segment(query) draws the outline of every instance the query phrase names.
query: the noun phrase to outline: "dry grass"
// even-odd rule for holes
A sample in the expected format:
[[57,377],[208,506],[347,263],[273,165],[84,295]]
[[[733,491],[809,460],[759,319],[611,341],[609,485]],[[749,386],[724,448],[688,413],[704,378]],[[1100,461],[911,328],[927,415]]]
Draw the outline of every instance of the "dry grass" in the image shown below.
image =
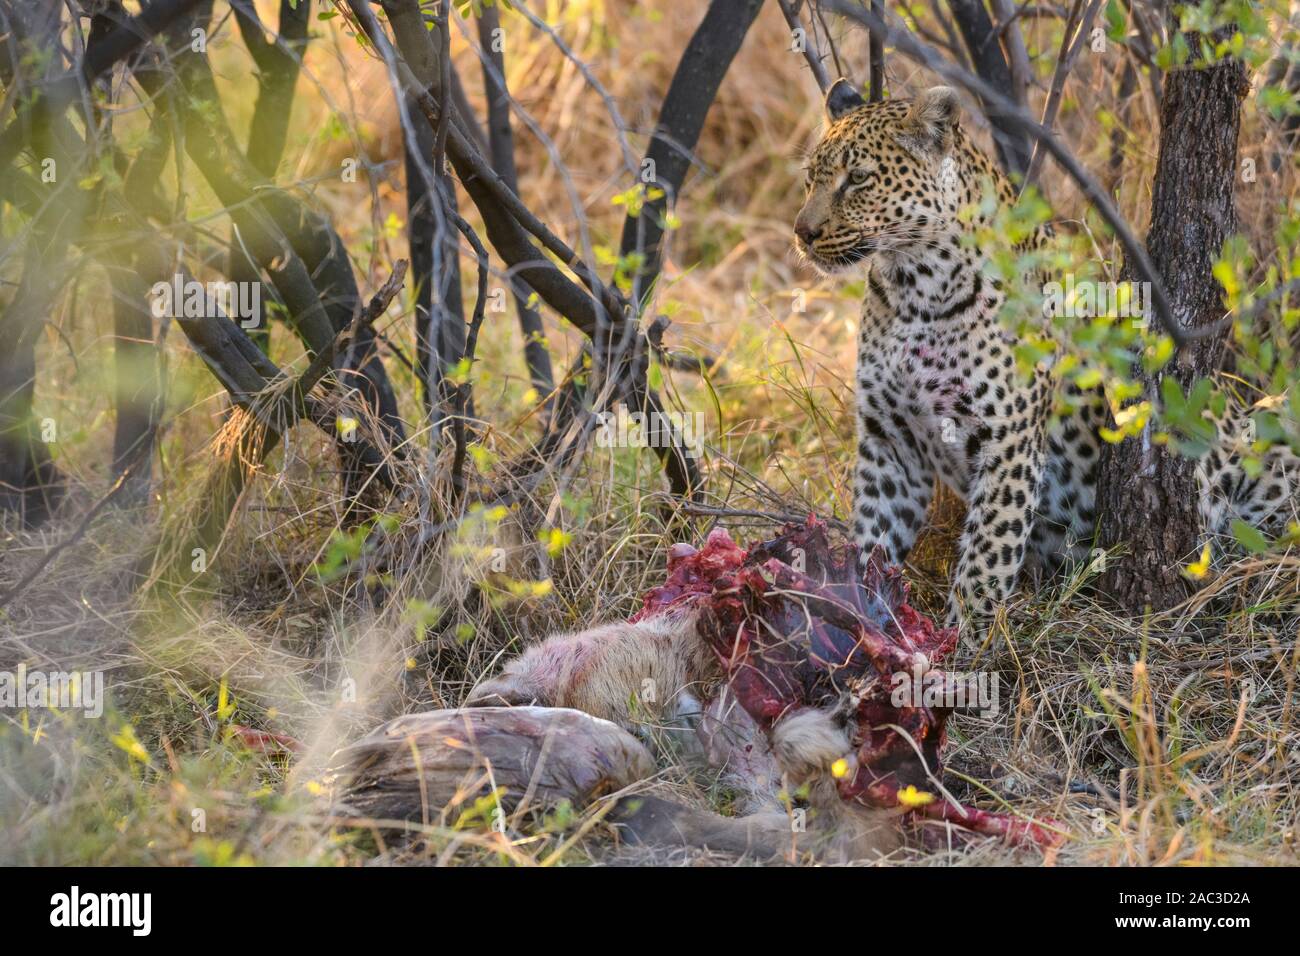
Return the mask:
[[[364,861],[559,864],[591,862],[728,863],[712,854],[618,849],[598,809],[515,821],[502,837],[460,806],[400,847],[372,828],[329,821],[319,779],[330,752],[390,715],[455,703],[504,656],[551,632],[627,615],[659,574],[667,540],[703,535],[709,519],[669,515],[652,455],[595,449],[507,517],[480,513],[428,551],[409,547],[438,508],[448,462],[418,456],[406,478],[416,490],[347,575],[321,578],[341,544],[335,460],[317,434],[298,428],[246,496],[201,588],[178,597],[131,598],[123,575],[157,529],[183,522],[199,492],[225,412],[220,392],[174,335],[167,344],[170,387],[158,496],[147,514],[106,514],[0,614],[0,669],[105,670],[113,692],[104,719],[7,711],[0,715],[0,859],[6,862],[350,864]],[[1023,595],[982,648],[964,648],[958,666],[999,673],[1003,706],[994,718],[955,717],[949,759],[952,792],[976,804],[1058,820],[1071,837],[1057,863],[1157,864],[1294,862],[1300,742],[1295,720],[1299,570],[1295,557],[1244,560],[1221,570],[1181,612],[1144,623],[1118,619],[1088,593],[1087,574]],[[858,290],[814,279],[791,259],[788,226],[798,206],[800,157],[821,124],[816,91],[774,5],[763,10],[711,113],[699,151],[704,168],[687,187],[657,309],[672,314],[671,345],[718,356],[720,371],[711,383],[665,370],[671,393],[708,416],[709,448],[703,461],[713,504],[772,512],[846,514],[853,425],[847,412]],[[385,79],[337,30],[322,25],[294,115],[299,156],[281,175],[321,180],[314,192],[356,250],[363,277],[376,286],[406,244],[384,221],[405,218],[398,163],[373,185],[374,206],[330,177],[357,143],[319,134],[334,103],[374,161],[400,155]],[[75,484],[62,518],[36,534],[6,529],[0,554],[0,592],[72,528],[103,490],[111,440],[105,310],[58,315],[76,358],[50,338],[37,407],[62,423],[58,459]],[[625,186],[613,128],[575,67],[516,20],[507,20],[511,88],[568,162],[594,244],[614,244],[622,217],[609,200]],[[639,151],[693,20],[629,2],[585,0],[545,11],[616,97]],[[485,426],[482,482],[535,435],[514,315],[488,316],[475,399]],[[1085,57],[1062,112],[1062,125],[1092,169],[1105,166],[1109,136],[1098,116],[1117,112],[1107,61]],[[573,237],[577,218],[547,153],[520,131],[522,192],[546,220]],[[731,797],[708,770],[678,763],[673,735],[653,733],[663,771],[653,786],[699,804],[726,808]],[[920,604],[939,607],[958,513],[949,499],[912,562]],[[979,842],[943,850],[913,846],[894,861],[915,864],[1038,863],[1042,855]],[[1144,222],[1155,140],[1131,139],[1117,185],[1128,216]],[[232,723],[290,733],[306,745],[294,761],[248,751],[231,738]],[[1290,171],[1245,196],[1244,222],[1266,237],[1280,197],[1294,193]],[[213,45],[228,93],[247,78],[246,56],[232,36]],[[410,355],[409,301],[381,322],[386,334]],[[547,317],[557,368],[575,353],[577,338]],[[898,94],[929,82],[896,60],[889,81]],[[1078,199],[1049,173],[1046,187],[1066,216],[1078,214]],[[416,419],[410,375],[389,363],[411,421]],[[1243,148],[1264,155],[1270,140],[1253,115]],[[474,99],[479,83],[471,53],[459,48],[458,64]],[[570,536],[554,555],[535,540],[540,528]],[[277,329],[273,354],[286,363],[297,354],[289,335]],[[1137,100],[1134,128],[1155,128],[1148,100]],[[762,522],[734,520],[738,538],[765,534]],[[382,600],[368,600],[366,574],[384,575]],[[102,280],[87,273],[80,299],[92,303]],[[863,63],[857,39],[845,38],[840,55]]]

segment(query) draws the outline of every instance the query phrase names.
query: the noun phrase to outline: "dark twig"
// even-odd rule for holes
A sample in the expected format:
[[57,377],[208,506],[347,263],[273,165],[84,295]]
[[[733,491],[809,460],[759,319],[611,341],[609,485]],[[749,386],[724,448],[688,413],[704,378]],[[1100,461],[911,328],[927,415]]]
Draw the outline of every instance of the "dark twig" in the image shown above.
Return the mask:
[[[1045,105],[1041,122],[1042,126],[1049,130],[1053,129],[1066,81],[1083,46],[1087,42],[1092,23],[1101,5],[1101,0],[1076,0],[1071,9],[1070,19],[1065,27],[1054,73]],[[1036,141],[1022,190],[1035,182],[1044,160],[1045,152],[1041,141]],[[1080,15],[1080,6],[1086,3]]]
[[34,96],[25,101],[18,115],[0,135],[0,170],[6,170],[22,148],[32,142],[35,122],[42,114],[53,117],[60,117],[81,94],[82,84],[96,78],[130,55],[154,36],[201,4],[205,0],[155,0],[140,13],[107,35],[83,58],[82,68],[44,85]]
[[[471,245],[476,255],[478,283],[475,305],[467,332],[464,355],[472,372],[479,332],[484,318],[486,301],[488,296],[488,252],[475,232],[461,216],[454,214],[453,222]],[[457,503],[463,500],[465,491],[464,468],[467,452],[467,417],[472,391],[472,378],[468,377],[466,381],[458,384],[455,396],[454,447],[451,476],[453,501]]]
[[638,216],[625,219],[619,253],[624,256],[640,253],[644,261],[634,280],[633,300],[639,302],[657,279],[659,272],[664,217],[679,193],[691,163],[691,155],[722,80],[761,7],[761,0],[712,0],[701,23],[684,50],[662,104],[656,129],[642,166],[653,171],[653,179],[646,184],[659,187],[665,195],[644,203]]
[[807,63],[820,90],[824,93],[829,87],[831,80],[816,42],[815,36],[803,25],[799,13],[803,0],[779,0],[779,6],[793,35],[803,34],[802,54]]
[[[884,38],[879,31],[871,30],[869,41],[869,102],[879,102],[883,100],[884,90]],[[872,13],[878,17],[883,17],[883,5],[882,0],[871,0]]]
[[[1015,102],[1015,85],[1009,63],[996,39],[998,35],[983,0],[948,0],[948,5],[970,53],[974,71],[984,84],[1003,98]],[[982,95],[977,94],[989,119],[999,160],[1004,170],[1011,176],[1023,176],[1028,167],[1032,144],[1024,135],[1024,131],[1006,120],[999,109],[992,108]],[[883,10],[873,6],[870,14],[873,22],[885,22]]]

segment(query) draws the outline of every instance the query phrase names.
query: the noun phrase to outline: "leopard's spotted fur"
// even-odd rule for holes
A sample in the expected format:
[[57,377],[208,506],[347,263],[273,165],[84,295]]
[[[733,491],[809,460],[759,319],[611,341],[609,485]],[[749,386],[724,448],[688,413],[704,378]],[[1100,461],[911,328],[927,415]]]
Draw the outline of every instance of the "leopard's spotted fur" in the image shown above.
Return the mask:
[[[961,606],[980,616],[1008,597],[1024,567],[1055,569],[1066,559],[1084,557],[1093,537],[1103,403],[1077,400],[1078,412],[1053,417],[1054,387],[1049,369],[1040,366],[1028,379],[1015,368],[1012,338],[997,317],[1006,295],[998,282],[986,278],[983,255],[962,236],[991,223],[986,207],[964,222],[958,211],[975,208],[991,184],[1004,203],[1014,200],[1013,188],[988,157],[960,129],[958,99],[950,88],[934,88],[913,101],[892,100],[869,105],[843,80],[827,96],[831,125],[813,153],[807,171],[807,198],[795,224],[797,249],[826,274],[866,265],[867,286],[859,338],[856,405],[858,438],[853,525],[855,538],[865,551],[878,544],[895,563],[906,558],[923,523],[937,477],[964,498],[968,506],[952,592],[951,613],[957,619]],[[1230,517],[1240,516],[1258,525],[1292,515],[1297,487],[1297,459],[1285,447],[1270,451],[1264,476],[1251,480],[1236,466],[1237,452],[1226,439],[1201,463],[1202,513],[1210,530],[1220,532]]]

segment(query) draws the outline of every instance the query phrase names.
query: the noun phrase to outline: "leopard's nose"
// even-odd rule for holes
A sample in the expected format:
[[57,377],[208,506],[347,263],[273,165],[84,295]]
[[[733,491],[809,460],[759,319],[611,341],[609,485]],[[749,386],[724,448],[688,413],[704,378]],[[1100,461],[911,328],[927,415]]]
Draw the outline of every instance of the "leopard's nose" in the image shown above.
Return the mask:
[[795,232],[797,237],[806,244],[810,244],[823,234],[823,229],[820,227],[815,227],[806,222],[796,221],[795,228]]

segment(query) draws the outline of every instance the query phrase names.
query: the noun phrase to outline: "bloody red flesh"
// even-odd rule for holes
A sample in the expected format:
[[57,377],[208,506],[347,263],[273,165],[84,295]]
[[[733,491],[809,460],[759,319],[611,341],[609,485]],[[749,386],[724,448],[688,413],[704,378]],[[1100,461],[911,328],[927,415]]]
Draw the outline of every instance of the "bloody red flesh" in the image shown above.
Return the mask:
[[898,568],[885,566],[878,552],[869,556],[860,574],[858,549],[850,543],[832,543],[824,524],[811,517],[805,525],[788,525],[778,537],[741,550],[722,529],[714,530],[701,550],[678,544],[670,552],[667,582],[647,594],[644,607],[634,619],[689,606],[698,612],[697,633],[716,653],[737,700],[766,732],[787,714],[808,707],[835,709],[850,727],[855,760],[836,781],[842,799],[877,808],[905,806],[920,817],[947,821],[971,831],[1049,846],[1059,841],[1051,828],[1004,815],[964,807],[940,793],[945,727],[951,708],[923,706],[911,694],[894,695],[897,674],[928,682],[946,679],[937,666],[954,648],[957,631],[939,627],[907,603],[908,589]]

